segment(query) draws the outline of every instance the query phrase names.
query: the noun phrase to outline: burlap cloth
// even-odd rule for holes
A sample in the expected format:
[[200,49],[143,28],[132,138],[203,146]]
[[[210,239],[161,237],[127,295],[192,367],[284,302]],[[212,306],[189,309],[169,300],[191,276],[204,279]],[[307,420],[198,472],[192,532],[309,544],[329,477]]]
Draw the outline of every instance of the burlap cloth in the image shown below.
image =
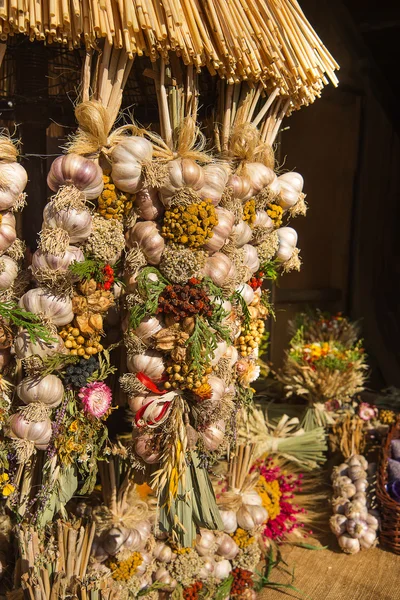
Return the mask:
[[[292,598],[301,598],[309,600],[400,600],[400,557],[381,548],[376,548],[350,556],[339,552],[334,538],[327,540],[330,550],[314,551],[291,547],[283,550],[283,555],[291,570],[294,566],[295,579],[294,584],[304,595],[288,592]],[[284,600],[285,594],[276,590],[267,589],[259,594],[259,600]],[[283,583],[288,583],[288,576],[280,574],[275,569],[272,574],[271,580]]]

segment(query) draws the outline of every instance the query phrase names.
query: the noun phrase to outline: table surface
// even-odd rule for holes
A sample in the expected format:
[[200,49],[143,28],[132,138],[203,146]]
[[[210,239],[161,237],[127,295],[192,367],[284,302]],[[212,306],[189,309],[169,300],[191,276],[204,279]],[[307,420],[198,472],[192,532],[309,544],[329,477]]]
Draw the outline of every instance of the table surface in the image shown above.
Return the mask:
[[[297,594],[291,591],[287,597],[280,591],[272,589],[264,589],[259,595],[259,600],[282,600],[289,597],[310,600],[400,600],[400,557],[392,553],[378,547],[352,555],[347,555],[340,551],[334,537],[328,539],[329,549],[316,551],[295,547],[284,547],[282,554],[289,567],[295,574],[294,584],[303,594]],[[274,570],[270,579],[282,583],[287,583],[289,577]]]

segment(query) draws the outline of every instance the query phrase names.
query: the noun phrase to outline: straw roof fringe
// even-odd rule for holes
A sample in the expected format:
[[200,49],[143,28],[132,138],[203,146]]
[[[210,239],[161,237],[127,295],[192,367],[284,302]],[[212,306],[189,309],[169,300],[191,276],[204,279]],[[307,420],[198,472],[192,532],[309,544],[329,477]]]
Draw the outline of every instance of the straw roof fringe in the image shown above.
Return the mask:
[[269,93],[277,88],[282,96],[291,97],[294,108],[313,102],[329,79],[336,86],[337,80],[334,72],[338,66],[307,20],[296,0],[55,0],[39,0],[32,2],[5,0],[0,9],[0,40],[6,41],[9,35],[24,33],[31,39],[63,44],[71,49],[80,47],[83,42],[88,49],[97,47],[99,40],[105,38],[118,49],[124,49],[129,57],[147,55],[153,61],[160,57],[167,61],[170,52],[176,52],[186,65],[193,64],[197,71],[204,67],[233,84],[241,81],[262,82]]

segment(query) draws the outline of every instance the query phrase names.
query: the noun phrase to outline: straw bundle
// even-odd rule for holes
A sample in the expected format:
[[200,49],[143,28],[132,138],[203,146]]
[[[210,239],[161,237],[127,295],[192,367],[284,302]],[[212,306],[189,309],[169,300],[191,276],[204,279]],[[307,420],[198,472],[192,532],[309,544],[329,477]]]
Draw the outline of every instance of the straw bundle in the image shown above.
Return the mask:
[[258,0],[250,3],[245,0],[231,0],[224,2],[189,0],[162,0],[158,2],[151,0],[45,0],[27,3],[22,0],[8,0],[0,7],[0,39],[4,41],[10,34],[25,33],[32,40],[45,40],[49,43],[60,43],[72,49],[81,45],[82,38],[87,48],[95,48],[98,39],[105,38],[118,49],[124,49],[129,57],[147,55],[153,61],[160,56],[167,60],[170,51],[176,52],[186,64],[193,64],[198,71],[205,65],[212,74],[218,74],[230,83],[244,80],[265,82],[269,90],[277,88],[280,95],[294,97],[297,106],[313,102],[329,79],[336,85],[337,81],[334,71],[338,66],[310,25],[296,1]]

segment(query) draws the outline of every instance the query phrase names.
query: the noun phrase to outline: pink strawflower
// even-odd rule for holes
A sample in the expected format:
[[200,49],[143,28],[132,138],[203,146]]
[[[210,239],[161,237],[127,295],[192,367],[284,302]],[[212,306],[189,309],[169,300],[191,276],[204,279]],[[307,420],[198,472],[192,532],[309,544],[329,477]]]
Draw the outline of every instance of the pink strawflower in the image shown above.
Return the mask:
[[93,383],[89,383],[84,387],[80,389],[79,396],[84,407],[85,412],[96,418],[100,419],[106,414],[110,407],[112,402],[112,391],[104,382],[94,382]]
[[377,416],[378,412],[377,408],[365,402],[361,402],[359,406],[359,416],[362,420],[367,421],[368,421]]

